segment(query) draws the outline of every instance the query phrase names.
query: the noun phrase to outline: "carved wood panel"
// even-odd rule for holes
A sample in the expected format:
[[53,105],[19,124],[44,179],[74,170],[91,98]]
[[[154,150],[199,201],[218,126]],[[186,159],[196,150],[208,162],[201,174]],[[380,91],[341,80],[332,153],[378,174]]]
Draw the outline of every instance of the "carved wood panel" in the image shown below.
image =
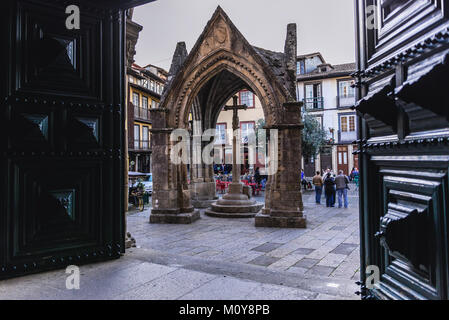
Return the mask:
[[1,110],[0,127],[6,129],[0,139],[2,149],[0,182],[4,191],[0,201],[0,278],[9,277],[63,266],[119,257],[124,250],[123,165],[123,127],[122,109],[124,105],[124,37],[123,12],[118,9],[109,9],[79,1],[82,22],[80,31],[65,29],[65,2],[50,0],[8,1],[9,9],[1,13],[2,21],[1,39],[7,49],[6,59],[1,63],[1,72],[5,77],[5,84],[1,86]]

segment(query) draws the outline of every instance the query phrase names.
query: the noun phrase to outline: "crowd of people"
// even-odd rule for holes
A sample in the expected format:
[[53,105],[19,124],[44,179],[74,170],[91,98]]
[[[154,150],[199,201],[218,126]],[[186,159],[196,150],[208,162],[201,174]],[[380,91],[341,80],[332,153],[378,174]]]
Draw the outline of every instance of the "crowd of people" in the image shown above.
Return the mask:
[[326,207],[335,207],[338,198],[338,207],[341,208],[344,206],[344,208],[348,208],[348,190],[350,189],[349,185],[350,181],[355,181],[357,186],[358,182],[359,173],[356,167],[351,172],[349,177],[344,174],[343,170],[340,170],[336,176],[331,169],[327,169],[322,176],[318,170],[313,178],[312,183],[315,187],[316,204],[321,204],[321,200],[323,192],[324,191],[326,202]]
[[[249,183],[255,183],[259,188],[259,186],[263,189],[264,189],[267,181],[267,177],[260,174],[260,170],[257,166],[255,170],[245,170],[240,179],[241,181],[245,181]],[[218,169],[215,175],[215,181],[230,182],[232,181],[232,165],[230,171],[228,171],[224,169],[222,170]]]
[[[344,175],[343,170],[339,170],[337,176],[332,169],[328,168],[325,172],[324,169],[322,176],[318,170],[312,180],[308,182],[305,178],[304,170],[301,170],[301,183],[304,189],[306,190],[315,188],[315,199],[317,204],[321,204],[322,195],[324,195],[327,207],[335,207],[337,200],[339,208],[348,208],[348,190],[350,189],[349,185],[352,180],[355,184],[356,188],[358,187],[359,176],[359,172],[357,168],[353,168],[349,176]],[[243,173],[241,177],[241,181],[245,181],[250,183],[254,183],[264,189],[268,178],[260,175],[259,168],[257,168],[253,171],[243,167]],[[215,165],[214,168],[216,181],[228,182],[232,182],[232,165]]]

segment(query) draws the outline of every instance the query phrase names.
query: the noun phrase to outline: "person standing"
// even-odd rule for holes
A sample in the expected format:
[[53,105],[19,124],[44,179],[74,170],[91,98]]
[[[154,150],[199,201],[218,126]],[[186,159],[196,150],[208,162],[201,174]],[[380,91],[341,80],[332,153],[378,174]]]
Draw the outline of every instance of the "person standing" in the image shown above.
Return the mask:
[[329,207],[334,207],[334,195],[333,197],[335,190],[335,181],[330,171],[325,176],[324,181],[324,185],[326,201],[326,206]]
[[344,176],[343,170],[340,170],[338,175],[335,180],[336,188],[338,196],[338,202],[339,208],[342,208],[342,198],[344,198],[344,207],[348,209],[348,199],[347,195],[349,179],[345,174]]
[[323,183],[323,180],[321,176],[319,171],[317,171],[315,176],[313,177],[312,182],[315,187],[316,199],[316,204],[321,204],[321,199]]
[[261,177],[259,167],[256,167],[255,171],[254,178],[256,184],[255,193],[257,195],[259,194],[259,190],[261,190],[261,185],[260,187],[261,181]]

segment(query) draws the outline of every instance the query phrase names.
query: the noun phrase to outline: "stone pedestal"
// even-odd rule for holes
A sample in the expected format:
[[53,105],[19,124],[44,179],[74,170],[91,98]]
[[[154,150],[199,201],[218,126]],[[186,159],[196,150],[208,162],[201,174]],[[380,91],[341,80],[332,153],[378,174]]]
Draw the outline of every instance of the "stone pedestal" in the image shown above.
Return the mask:
[[223,196],[223,198],[212,204],[210,209],[206,210],[205,213],[206,215],[214,217],[229,218],[249,218],[253,217],[260,211],[264,204],[260,204],[253,200],[250,200],[247,195],[243,193],[243,184],[239,183],[232,183],[229,187],[229,193]]
[[216,195],[216,187],[214,182],[192,182],[190,186],[191,200],[192,206],[195,208],[209,208],[214,202],[218,200],[218,198]]

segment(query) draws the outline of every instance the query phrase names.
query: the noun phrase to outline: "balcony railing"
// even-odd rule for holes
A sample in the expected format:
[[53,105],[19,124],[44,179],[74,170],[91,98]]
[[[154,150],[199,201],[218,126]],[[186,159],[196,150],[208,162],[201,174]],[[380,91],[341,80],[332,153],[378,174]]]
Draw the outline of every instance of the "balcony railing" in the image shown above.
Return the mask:
[[324,107],[324,101],[323,97],[317,97],[315,98],[308,98],[304,99],[304,105],[306,109],[310,110],[319,109],[323,109]]
[[136,107],[135,105],[134,110],[134,118],[138,119],[149,120],[150,120],[150,113],[149,109],[145,108]]
[[356,100],[354,95],[350,95],[348,96],[337,96],[336,101],[337,99],[337,106],[340,108],[347,107],[351,107],[355,105]]
[[150,150],[151,146],[150,141],[148,140],[134,140],[134,150]]

